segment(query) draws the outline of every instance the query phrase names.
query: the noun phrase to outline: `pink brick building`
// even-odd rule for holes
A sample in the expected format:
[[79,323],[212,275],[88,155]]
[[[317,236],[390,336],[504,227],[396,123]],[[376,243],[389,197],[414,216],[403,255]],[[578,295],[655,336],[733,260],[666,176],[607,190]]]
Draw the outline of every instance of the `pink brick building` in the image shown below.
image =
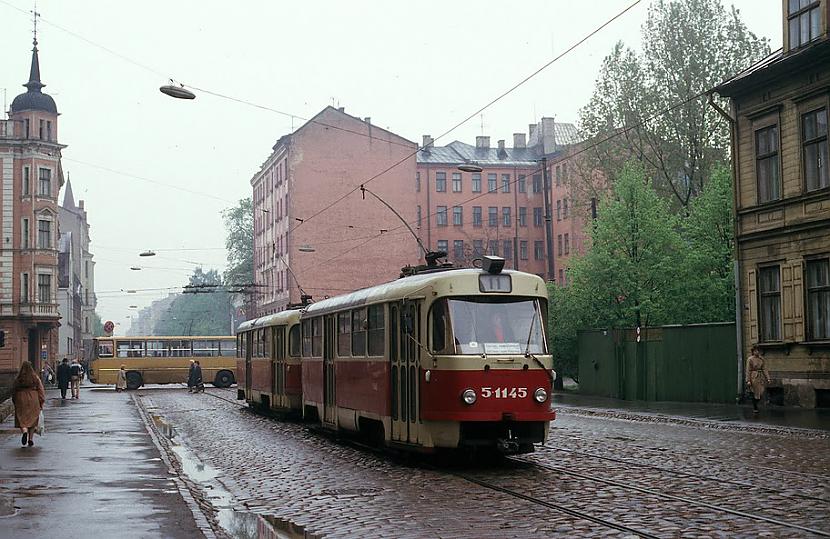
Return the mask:
[[58,143],[58,113],[53,98],[42,92],[37,44],[35,39],[29,81],[24,85],[28,90],[14,98],[9,111],[9,119],[0,120],[0,179],[2,183],[0,229],[0,328],[6,332],[5,346],[0,349],[0,379],[11,377],[23,361],[31,361],[38,370],[43,356],[54,360],[57,353],[59,317],[57,299],[58,277],[58,216],[57,197],[63,182],[61,151],[65,146]]

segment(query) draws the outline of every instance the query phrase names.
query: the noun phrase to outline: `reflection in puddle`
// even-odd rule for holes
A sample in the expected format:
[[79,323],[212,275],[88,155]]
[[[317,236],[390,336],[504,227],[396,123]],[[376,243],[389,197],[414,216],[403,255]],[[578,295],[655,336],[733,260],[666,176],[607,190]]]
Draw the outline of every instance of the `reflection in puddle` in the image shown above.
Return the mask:
[[218,470],[200,461],[190,449],[175,439],[176,432],[172,425],[156,414],[151,414],[152,419],[158,430],[172,442],[172,448],[181,464],[183,473],[194,482],[198,482],[203,489],[207,499],[217,512],[218,524],[234,539],[319,539],[317,535],[307,533],[303,528],[285,520],[268,515],[261,515],[233,510],[233,497],[217,479],[220,474]]

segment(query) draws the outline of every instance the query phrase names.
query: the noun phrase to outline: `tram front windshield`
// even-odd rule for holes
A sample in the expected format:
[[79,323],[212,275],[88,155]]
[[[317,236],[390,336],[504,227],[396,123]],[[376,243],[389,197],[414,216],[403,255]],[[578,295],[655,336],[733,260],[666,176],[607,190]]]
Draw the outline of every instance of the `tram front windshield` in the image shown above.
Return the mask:
[[[454,298],[439,302],[433,308],[433,345],[439,349],[443,347],[445,352],[466,355],[479,355],[483,354],[508,355],[529,353],[538,354],[546,353],[543,329],[544,319],[541,315],[540,305],[537,299],[529,299],[489,298]],[[451,341],[440,333],[453,336]]]

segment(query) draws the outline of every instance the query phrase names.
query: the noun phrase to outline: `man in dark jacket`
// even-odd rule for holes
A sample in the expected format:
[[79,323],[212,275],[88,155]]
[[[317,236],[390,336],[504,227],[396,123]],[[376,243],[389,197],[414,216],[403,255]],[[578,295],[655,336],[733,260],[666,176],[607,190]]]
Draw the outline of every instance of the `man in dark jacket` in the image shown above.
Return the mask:
[[193,370],[193,381],[194,379],[193,388],[193,392],[196,393],[200,392],[204,392],[204,384],[202,378],[202,371],[198,359],[195,363]]
[[189,392],[193,392],[194,384],[195,361],[191,359],[190,362],[187,385],[188,385]]
[[71,375],[71,369],[68,363],[68,359],[64,358],[57,369],[57,381],[61,394],[62,399],[66,399],[66,394],[69,386]]

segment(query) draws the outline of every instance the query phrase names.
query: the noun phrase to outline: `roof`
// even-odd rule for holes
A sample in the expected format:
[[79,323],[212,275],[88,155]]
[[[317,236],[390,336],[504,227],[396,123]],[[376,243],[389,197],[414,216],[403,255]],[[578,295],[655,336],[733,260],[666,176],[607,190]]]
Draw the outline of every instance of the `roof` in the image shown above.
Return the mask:
[[539,155],[534,147],[518,148],[505,148],[501,156],[498,148],[480,148],[458,141],[454,141],[446,146],[441,147],[433,146],[427,151],[421,149],[417,155],[417,162],[427,164],[455,164],[471,162],[484,166],[534,166]]
[[19,95],[13,100],[10,109],[12,113],[28,110],[39,110],[48,112],[57,115],[57,109],[53,98],[47,94],[42,93],[42,88],[46,85],[41,82],[40,77],[37,43],[35,39],[32,54],[29,81],[24,85],[28,91]]
[[788,74],[793,70],[812,66],[824,61],[830,61],[830,39],[824,37],[802,48],[785,53],[781,48],[739,73],[716,86],[713,90],[722,96],[732,96],[754,88],[757,83]]
[[243,322],[237,328],[237,333],[257,328],[274,325],[287,325],[299,321],[300,313],[300,309],[289,309],[272,314]]

